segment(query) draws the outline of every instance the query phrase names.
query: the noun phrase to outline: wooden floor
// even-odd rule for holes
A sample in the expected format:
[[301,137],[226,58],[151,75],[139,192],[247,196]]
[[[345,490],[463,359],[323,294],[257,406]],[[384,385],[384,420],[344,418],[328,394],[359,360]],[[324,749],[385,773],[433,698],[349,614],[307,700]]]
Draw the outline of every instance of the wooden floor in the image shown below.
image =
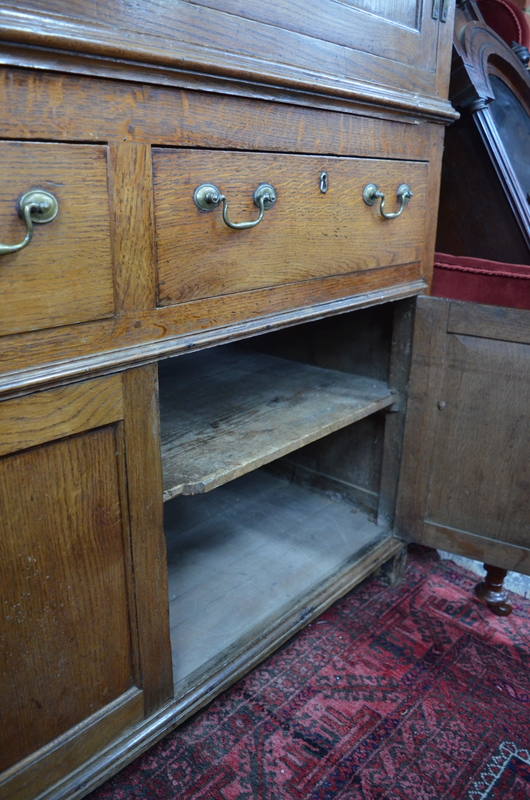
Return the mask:
[[165,504],[169,576],[170,612],[175,684],[181,686],[193,682],[214,663],[218,664],[223,655],[266,629],[274,619],[298,605],[302,615],[306,595],[352,560],[356,554],[381,537],[382,531],[356,508],[334,496],[296,485],[258,469],[206,494],[176,498]]

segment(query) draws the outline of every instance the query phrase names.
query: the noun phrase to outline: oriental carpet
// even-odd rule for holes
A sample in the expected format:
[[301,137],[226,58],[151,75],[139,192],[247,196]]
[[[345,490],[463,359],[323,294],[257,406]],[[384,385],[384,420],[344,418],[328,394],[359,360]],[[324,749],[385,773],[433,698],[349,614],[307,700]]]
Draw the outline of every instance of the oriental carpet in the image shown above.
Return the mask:
[[393,587],[373,578],[364,582],[218,699],[89,796],[91,800],[123,800],[133,798],[160,800],[445,800],[530,800],[530,601],[513,595],[513,615],[498,619],[471,594],[477,577],[449,562],[441,562],[432,550],[412,548],[403,582]]

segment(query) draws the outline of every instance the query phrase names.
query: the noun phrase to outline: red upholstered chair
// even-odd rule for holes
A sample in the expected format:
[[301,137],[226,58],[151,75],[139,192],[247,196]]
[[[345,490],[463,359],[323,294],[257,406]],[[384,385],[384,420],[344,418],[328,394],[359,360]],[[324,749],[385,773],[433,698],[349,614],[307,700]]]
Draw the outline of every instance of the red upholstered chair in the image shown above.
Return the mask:
[[435,256],[432,289],[432,294],[439,297],[468,301],[492,305],[530,310],[530,266],[497,262],[483,259],[436,253]]
[[521,61],[499,37],[509,44],[530,45],[530,30],[527,15],[510,0],[481,0],[464,4],[459,11],[462,20],[458,35],[455,30],[451,99],[461,114],[461,119],[447,130],[442,171],[440,204],[432,294],[446,298],[530,310],[530,76]]
[[528,48],[530,47],[530,28],[527,16],[512,0],[479,0],[478,7],[483,16],[486,23],[502,37],[507,44],[511,46],[513,42]]

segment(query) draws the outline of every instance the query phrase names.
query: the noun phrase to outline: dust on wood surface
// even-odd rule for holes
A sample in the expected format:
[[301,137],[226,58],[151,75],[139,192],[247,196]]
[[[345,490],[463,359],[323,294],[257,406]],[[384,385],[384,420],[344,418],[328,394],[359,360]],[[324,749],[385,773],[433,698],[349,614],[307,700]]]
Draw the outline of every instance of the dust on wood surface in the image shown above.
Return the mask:
[[245,352],[229,348],[176,359],[162,366],[160,372],[161,435],[165,501],[178,494],[197,494],[216,487],[392,404],[396,399],[384,382],[361,376],[324,369],[269,355]]

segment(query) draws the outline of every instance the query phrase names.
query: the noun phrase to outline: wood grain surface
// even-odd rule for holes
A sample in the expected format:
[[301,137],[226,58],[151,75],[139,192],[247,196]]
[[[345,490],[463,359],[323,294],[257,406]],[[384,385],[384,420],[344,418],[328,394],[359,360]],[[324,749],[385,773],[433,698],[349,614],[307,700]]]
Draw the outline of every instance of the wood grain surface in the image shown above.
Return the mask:
[[137,365],[175,353],[248,337],[264,331],[418,294],[427,287],[421,279],[421,262],[332,277],[190,302],[146,312],[129,313],[113,319],[41,332],[8,337],[0,341],[0,392],[12,391],[31,384],[42,385],[76,375],[85,375],[88,370],[106,370],[121,365]]
[[[334,43],[350,49],[360,49],[364,52],[422,69],[433,70],[437,52],[430,46],[428,32],[436,38],[437,29],[430,15],[426,15],[427,19],[421,19],[423,0],[403,3],[398,0],[387,0],[384,4],[379,0],[364,0],[360,3],[337,3],[332,0],[306,0],[285,4],[284,0],[270,0],[265,4],[257,2],[235,2],[231,0],[194,0],[194,5],[204,8],[201,17],[207,25],[209,20],[224,20],[228,14],[236,17],[243,32],[257,31],[261,27],[251,24],[256,22],[279,29],[281,35],[285,31],[310,37],[318,42],[313,61],[313,68],[318,68],[325,46]],[[297,52],[283,53],[277,61],[288,63],[298,56]],[[242,46],[238,41],[225,49],[237,52]],[[418,26],[424,28],[424,36],[418,37]],[[302,41],[293,37],[292,41]]]
[[414,331],[415,311],[415,299],[402,303],[394,304],[389,379],[389,385],[399,392],[399,399],[391,413],[385,414],[384,441],[378,509],[378,524],[393,527],[399,481],[402,455],[403,439],[406,418],[411,356],[411,343]]
[[428,493],[430,470],[433,451],[437,409],[436,403],[439,395],[445,361],[447,321],[450,303],[447,299],[418,297],[415,316],[409,389],[395,521],[395,533],[407,541],[422,541],[424,514]]
[[[297,152],[316,152],[428,160],[431,140],[437,126],[426,124],[415,125],[279,105],[275,103],[172,90],[167,88],[42,73],[34,74],[26,70],[12,70],[0,75],[0,90],[8,107],[20,108],[20,114],[7,116],[3,124],[3,134],[26,138],[43,137],[83,141],[113,141],[109,151],[109,179],[115,286],[115,298],[111,296],[111,268],[103,265],[96,250],[80,280],[71,277],[76,297],[71,322],[90,300],[91,276],[105,271],[105,279],[97,288],[105,294],[109,319],[85,322],[82,328],[65,326],[64,314],[68,314],[68,298],[49,290],[50,275],[46,273],[46,284],[30,314],[41,306],[45,318],[54,302],[60,309],[60,327],[3,339],[0,371],[18,373],[17,382],[31,380],[31,371],[43,363],[61,362],[60,371],[76,374],[75,359],[89,358],[94,363],[116,364],[125,358],[124,348],[149,345],[154,353],[161,339],[226,325],[317,304],[340,301],[355,294],[386,291],[393,296],[394,285],[416,280],[422,272],[419,263],[377,269],[372,273],[333,274],[317,284],[311,279],[297,283],[240,293],[231,300],[215,297],[180,305],[178,313],[153,309],[153,255],[150,237],[150,184],[148,142],[196,146],[251,148]],[[35,242],[17,256],[21,258],[59,223],[59,217],[51,224],[37,229]],[[21,324],[9,312],[2,321],[7,328]],[[63,145],[68,152],[93,151],[84,146]],[[132,351],[127,357],[128,363],[139,363]],[[25,377],[19,372],[21,363],[29,370]],[[57,145],[50,145],[52,153],[62,154]],[[120,149],[136,142],[140,149]],[[59,283],[71,280],[61,272]],[[70,247],[71,258],[79,255]]]
[[416,120],[382,120],[377,118],[377,109],[367,115],[356,115],[272,102],[150,85],[144,82],[134,83],[11,68],[0,70],[0,100],[7,107],[17,107],[20,113],[7,115],[0,120],[0,133],[6,138],[93,142],[122,141],[184,147],[251,149],[269,151],[347,155],[425,160],[429,157],[429,139],[437,125]]
[[[419,163],[245,153],[181,151],[154,149],[153,156],[157,255],[160,305],[169,305],[195,299],[308,280],[331,275],[340,275],[419,261],[424,253],[427,166]],[[259,184],[269,182],[276,190],[277,200],[257,228],[236,232],[224,225],[220,208],[210,212],[201,212],[192,200],[195,188],[204,183],[214,183],[228,199],[230,220],[238,222],[255,219],[258,213],[251,196]],[[362,198],[364,186],[374,182],[387,196],[387,209],[397,209],[396,193],[398,186],[407,181],[414,194],[401,216],[393,220],[382,219],[377,206],[367,207]],[[329,190],[324,194],[320,191],[320,174],[325,171],[328,176]]]
[[357,375],[323,369],[268,355],[229,351],[204,352],[193,359],[183,357],[161,366],[161,444],[164,479],[164,500],[179,494],[193,494],[205,492],[373,413],[395,401],[385,382]]
[[154,242],[153,198],[152,191],[150,146],[143,144],[123,142],[109,145],[109,187],[112,227],[112,244],[114,267],[114,278],[117,313],[154,308],[156,301],[156,274]]
[[470,532],[495,540],[530,547],[530,411],[528,399],[528,388],[530,384],[530,346],[469,336],[449,335],[443,381],[435,402],[446,404],[442,409],[438,408],[429,491],[425,512],[426,521]]
[[273,2],[269,13],[259,3],[245,5],[242,13],[227,12],[183,0],[136,4],[133,9],[119,2],[109,3],[103,8],[95,2],[69,4],[67,14],[62,2],[42,5],[26,0],[17,13],[5,8],[1,15],[4,40],[96,56],[107,60],[116,59],[190,72],[197,86],[201,86],[199,73],[216,76],[233,81],[287,87],[292,89],[380,102],[426,114],[451,115],[451,110],[437,97],[436,62],[439,49],[447,50],[450,40],[443,36],[444,49],[438,47],[439,31],[447,27],[432,19],[430,0],[418,0],[415,26],[411,29],[381,14],[373,15],[344,4],[338,7],[329,0],[300,8],[280,7],[280,20],[272,18],[279,6]]
[[126,448],[127,494],[129,501],[130,547],[134,577],[135,623],[137,627],[145,716],[155,711],[173,696],[173,678],[169,632],[166,551],[163,526],[162,493],[162,472],[160,456],[160,435],[156,364],[125,372],[123,377],[124,393],[124,432]]
[[0,403],[0,456],[79,433],[93,427],[110,424],[123,418],[123,404],[121,376],[112,376],[63,387],[10,400]]
[[459,302],[453,301],[450,306],[448,325],[448,332],[458,334],[483,337],[508,342],[513,342],[530,345],[530,311],[492,306],[485,306],[472,303]]
[[424,258],[422,268],[422,274],[429,287],[427,293],[429,293],[432,280],[435,245],[438,220],[438,201],[440,189],[440,177],[442,158],[444,151],[444,138],[445,130],[439,126],[432,134],[430,143],[429,170],[427,186],[427,195],[429,199],[429,207],[425,217],[424,246]]
[[3,532],[0,541],[0,572],[4,610],[1,623],[0,650],[3,720],[0,732],[2,770],[45,745],[134,686],[127,585],[124,563],[124,523],[121,510],[115,428],[105,427],[97,430],[0,459],[0,504]]
[[423,545],[455,553],[485,563],[494,562],[498,567],[528,575],[530,575],[530,547],[517,545],[484,536],[464,530],[449,527],[426,521],[422,537]]
[[51,223],[35,226],[33,240],[21,252],[0,256],[0,304],[3,310],[0,320],[0,335],[54,327],[112,316],[114,312],[113,276],[110,243],[109,209],[107,187],[106,148],[99,146],[77,146],[60,144],[1,142],[0,157],[5,164],[9,164],[9,175],[0,186],[0,229],[3,244],[15,244],[24,238],[25,226],[17,212],[17,202],[21,195],[31,189],[43,189],[54,194],[59,204],[58,215]]
[[[16,766],[3,772],[0,778],[0,791],[2,800],[28,800],[28,797],[41,797],[45,800],[67,800],[82,783],[78,778],[80,770],[74,766],[90,764],[93,758],[103,749],[130,732],[143,721],[143,693],[134,686],[118,698],[105,706],[85,721],[83,725],[78,727],[74,736],[69,732],[54,739],[49,746],[42,749],[39,753],[39,758],[35,760],[27,760],[22,770]],[[64,785],[65,780],[69,787],[65,797],[59,787]]]

